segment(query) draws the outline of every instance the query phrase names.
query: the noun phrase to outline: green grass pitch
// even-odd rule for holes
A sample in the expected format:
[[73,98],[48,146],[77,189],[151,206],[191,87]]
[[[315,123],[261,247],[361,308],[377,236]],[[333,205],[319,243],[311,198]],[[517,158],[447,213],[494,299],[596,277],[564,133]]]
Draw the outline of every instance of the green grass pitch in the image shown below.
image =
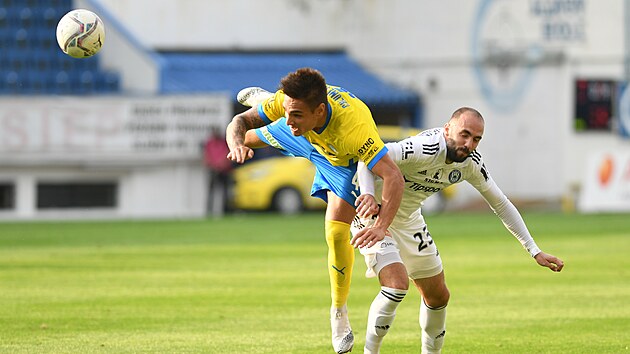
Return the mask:
[[[220,220],[173,221],[0,223],[0,353],[331,353],[328,313],[330,305],[322,213],[289,217],[263,214],[230,216]],[[537,265],[490,211],[477,214],[451,214],[428,216],[429,227],[443,258],[448,283],[452,296],[448,309],[447,334],[443,353],[630,353],[630,215],[576,215],[525,213],[524,218],[541,248],[564,259],[567,266],[559,275]],[[383,345],[382,353],[419,353],[418,307],[420,299],[414,288],[398,309],[398,316]],[[356,338],[354,352],[362,352],[368,307],[379,287],[376,280],[364,278],[365,265],[358,251],[349,306]]]

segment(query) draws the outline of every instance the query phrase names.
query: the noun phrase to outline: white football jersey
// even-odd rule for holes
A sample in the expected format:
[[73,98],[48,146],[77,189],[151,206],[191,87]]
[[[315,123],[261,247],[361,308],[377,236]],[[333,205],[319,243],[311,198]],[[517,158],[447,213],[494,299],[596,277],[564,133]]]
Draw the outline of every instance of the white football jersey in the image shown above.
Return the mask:
[[[404,177],[405,185],[402,201],[397,217],[407,218],[420,207],[422,202],[430,196],[453,184],[466,181],[476,188],[482,194],[491,188],[494,183],[489,174],[479,153],[475,151],[465,160],[460,163],[454,162],[449,164],[445,163],[447,150],[443,127],[427,130],[415,136],[410,137],[399,142],[390,143],[386,145],[392,158],[399,167]],[[377,183],[377,191],[376,195],[380,196],[381,183]]]
[[[424,222],[420,209],[423,201],[430,196],[453,184],[468,181],[484,198],[509,231],[515,236],[532,256],[536,255],[540,250],[531,236],[520,214],[491,178],[481,156],[477,151],[473,151],[467,159],[460,163],[454,162],[447,164],[446,159],[447,148],[443,128],[433,128],[401,141],[386,144],[389,155],[399,167],[404,177],[405,183],[401,204],[391,226],[395,228],[399,225],[404,225],[410,218]],[[371,194],[380,202],[380,198],[382,191],[382,180],[374,181],[374,177],[361,163],[358,169],[361,192]]]

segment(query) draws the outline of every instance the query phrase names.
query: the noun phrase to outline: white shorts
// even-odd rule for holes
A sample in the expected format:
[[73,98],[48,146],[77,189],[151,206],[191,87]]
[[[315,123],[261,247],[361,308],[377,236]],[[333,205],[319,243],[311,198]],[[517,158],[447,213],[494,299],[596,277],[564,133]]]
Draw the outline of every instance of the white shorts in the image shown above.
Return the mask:
[[[416,217],[405,221],[392,223],[388,231],[391,235],[369,248],[363,248],[359,251],[364,255],[367,267],[366,277],[374,277],[386,266],[393,263],[402,262],[405,266],[410,279],[420,279],[435,276],[443,270],[441,258],[434,242],[423,219]],[[363,228],[372,225],[374,220],[361,219],[357,218],[352,222],[351,231],[353,235]]]

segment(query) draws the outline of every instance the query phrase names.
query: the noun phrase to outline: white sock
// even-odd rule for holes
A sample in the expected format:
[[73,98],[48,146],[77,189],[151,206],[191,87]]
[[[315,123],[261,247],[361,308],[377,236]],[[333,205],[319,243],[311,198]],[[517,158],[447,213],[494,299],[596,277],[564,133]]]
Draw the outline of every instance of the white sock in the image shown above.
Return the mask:
[[379,353],[380,347],[384,337],[394,321],[396,308],[405,297],[407,290],[396,289],[383,286],[378,294],[372,302],[369,312],[366,335],[366,342],[364,352],[370,354]]
[[427,306],[423,300],[421,301],[419,321],[422,332],[422,354],[440,354],[442,348],[445,334],[446,332],[445,328],[446,316],[446,305],[438,308],[431,308]]

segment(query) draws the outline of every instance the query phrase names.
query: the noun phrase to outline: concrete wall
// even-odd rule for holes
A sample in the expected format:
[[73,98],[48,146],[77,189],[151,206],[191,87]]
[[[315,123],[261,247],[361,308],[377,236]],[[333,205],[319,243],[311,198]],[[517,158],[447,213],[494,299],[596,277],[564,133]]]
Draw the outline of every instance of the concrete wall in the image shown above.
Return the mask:
[[[0,220],[62,218],[117,218],[204,217],[207,211],[208,183],[202,149],[212,127],[224,128],[232,115],[231,99],[224,94],[215,95],[152,97],[42,97],[35,100],[30,97],[6,97],[0,99],[0,183],[13,185],[15,192],[15,207],[8,209],[0,209]],[[37,184],[42,183],[88,183],[104,182],[116,184],[116,203],[112,207],[84,208],[37,208]]]
[[156,49],[216,50],[302,50],[328,48],[345,49],[367,67],[389,80],[419,92],[424,98],[426,127],[441,126],[456,108],[466,105],[480,109],[487,121],[486,134],[480,148],[492,174],[504,191],[514,198],[558,199],[580,183],[586,154],[593,150],[630,150],[630,142],[620,139],[616,133],[576,133],[573,128],[573,111],[574,79],[581,78],[623,80],[625,55],[624,14],[628,9],[624,0],[481,0],[477,1],[355,0],[278,0],[186,1],[164,0],[146,1],[102,0],[103,4],[145,44]]

